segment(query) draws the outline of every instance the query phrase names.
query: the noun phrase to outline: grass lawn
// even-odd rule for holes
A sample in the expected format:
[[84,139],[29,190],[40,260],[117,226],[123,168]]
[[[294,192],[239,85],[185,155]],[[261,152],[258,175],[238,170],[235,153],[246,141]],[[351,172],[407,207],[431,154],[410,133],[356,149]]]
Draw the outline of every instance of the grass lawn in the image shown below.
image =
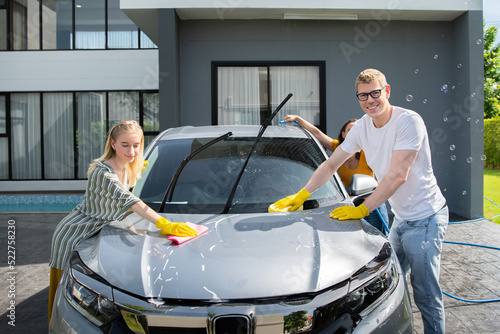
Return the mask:
[[[485,195],[483,213],[484,217],[490,220],[492,217],[500,215],[500,206],[499,208],[500,202],[500,169],[484,168],[484,197]],[[500,224],[500,217],[496,217],[493,221]],[[487,198],[497,204],[497,206],[486,199]]]

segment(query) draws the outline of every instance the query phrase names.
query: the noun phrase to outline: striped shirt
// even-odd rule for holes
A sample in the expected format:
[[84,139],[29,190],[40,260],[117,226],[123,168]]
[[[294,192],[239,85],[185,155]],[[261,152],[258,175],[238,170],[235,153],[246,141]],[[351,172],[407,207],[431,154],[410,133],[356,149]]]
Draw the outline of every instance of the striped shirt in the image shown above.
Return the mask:
[[53,236],[51,250],[51,258],[49,264],[50,267],[62,270],[67,264],[71,254],[79,242],[99,232],[103,227],[111,222],[116,220],[120,221],[133,212],[130,207],[141,200],[132,194],[120,181],[113,169],[109,164],[102,162],[98,162],[95,169],[91,173],[88,180],[86,190],[83,201],[67,216],[58,224]]

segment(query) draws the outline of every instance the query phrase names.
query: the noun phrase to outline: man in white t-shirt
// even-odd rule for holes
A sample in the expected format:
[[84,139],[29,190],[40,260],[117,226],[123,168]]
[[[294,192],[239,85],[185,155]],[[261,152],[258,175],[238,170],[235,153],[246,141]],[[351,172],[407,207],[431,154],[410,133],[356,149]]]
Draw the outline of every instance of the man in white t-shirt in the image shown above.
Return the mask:
[[331,218],[342,220],[363,218],[383,203],[388,200],[395,216],[389,236],[389,240],[396,253],[401,264],[406,273],[410,270],[415,303],[421,311],[425,333],[445,333],[445,319],[442,292],[439,283],[440,260],[443,241],[449,219],[448,208],[434,176],[431,161],[431,154],[426,127],[420,115],[413,111],[390,105],[389,100],[391,87],[387,83],[385,76],[380,71],[373,69],[368,69],[360,73],[356,81],[356,93],[361,107],[366,114],[355,123],[345,140],[329,159],[318,168],[304,187],[296,194],[280,200],[271,206],[273,211],[285,210],[290,206],[292,211],[300,207],[310,194],[322,186],[350,156],[361,150],[365,152],[367,162],[380,182],[376,190],[360,205],[356,207],[347,206],[339,207],[330,213]]

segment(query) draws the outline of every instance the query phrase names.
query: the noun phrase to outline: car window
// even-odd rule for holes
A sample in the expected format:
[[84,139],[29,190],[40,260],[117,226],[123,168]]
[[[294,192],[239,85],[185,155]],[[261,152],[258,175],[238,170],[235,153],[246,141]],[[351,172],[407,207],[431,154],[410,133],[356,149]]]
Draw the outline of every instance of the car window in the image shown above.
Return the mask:
[[[326,158],[313,140],[293,138],[261,138],[254,151],[238,184],[231,206],[230,213],[266,212],[270,204],[284,197],[295,193],[302,188],[315,170]],[[196,155],[187,163],[179,176],[174,188],[171,201],[166,203],[165,212],[180,213],[222,213],[231,191],[253,144],[254,138],[235,138],[231,137],[207,148]],[[133,192],[154,209],[158,209],[169,184],[182,160],[214,138],[188,139],[159,141],[147,157],[149,165]],[[342,200],[343,196],[337,184],[333,178],[313,194],[309,201],[304,204],[305,208],[310,208],[333,204]]]

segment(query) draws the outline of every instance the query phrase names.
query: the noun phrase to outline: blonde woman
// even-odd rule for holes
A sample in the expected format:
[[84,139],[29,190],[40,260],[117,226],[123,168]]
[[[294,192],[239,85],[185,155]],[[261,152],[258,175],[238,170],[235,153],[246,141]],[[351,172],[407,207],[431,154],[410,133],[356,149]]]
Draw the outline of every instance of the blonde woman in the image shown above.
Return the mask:
[[142,129],[137,121],[119,121],[110,131],[107,140],[104,154],[90,164],[87,175],[88,179],[84,200],[67,216],[57,225],[52,241],[50,267],[49,308],[48,313],[50,322],[51,313],[57,287],[63,271],[64,266],[68,263],[70,255],[79,242],[95,234],[106,225],[113,221],[120,221],[133,212],[153,223],[161,230],[161,234],[173,234],[179,236],[196,236],[198,232],[184,223],[173,223],[162,217],[129,191],[130,187],[134,186],[141,173],[144,162],[143,156],[144,144],[144,138]]

